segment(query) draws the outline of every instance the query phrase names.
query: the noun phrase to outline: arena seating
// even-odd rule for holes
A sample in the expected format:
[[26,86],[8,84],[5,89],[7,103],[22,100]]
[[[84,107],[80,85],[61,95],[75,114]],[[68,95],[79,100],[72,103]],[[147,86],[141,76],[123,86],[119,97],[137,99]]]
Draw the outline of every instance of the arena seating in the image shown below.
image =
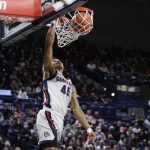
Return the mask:
[[[149,58],[146,52],[142,52],[134,50],[131,52],[120,47],[102,48],[92,46],[87,44],[83,41],[79,41],[60,50],[58,47],[54,47],[54,55],[63,61],[68,71],[65,73],[71,77],[77,89],[79,97],[79,101],[89,120],[97,134],[97,140],[95,143],[96,150],[105,149],[111,149],[117,147],[121,149],[130,149],[134,148],[142,150],[148,150],[150,147],[149,134],[150,136],[150,127],[149,108],[140,95],[136,96],[121,92],[117,92],[115,98],[112,97],[109,92],[102,90],[103,85],[110,84],[114,87],[118,84],[125,84],[135,86],[143,84],[149,85],[150,81],[150,77]],[[41,71],[42,65],[43,46],[44,40],[43,34],[39,36],[33,35],[10,47],[2,48],[0,50],[0,59],[2,63],[0,65],[1,72],[0,77],[0,89],[12,90],[12,96],[0,95],[0,150],[6,148],[10,150],[16,149],[18,146],[23,150],[32,150],[36,149],[37,141],[37,134],[35,124],[36,115],[40,108],[42,108],[42,75]],[[68,113],[65,119],[65,123],[64,138],[62,139],[60,149],[65,150],[77,150],[81,150],[85,146],[87,150],[93,147],[92,143],[85,142],[85,132],[75,120],[73,114],[68,109]],[[95,87],[94,83],[81,82],[83,75],[90,79],[98,83],[101,90]],[[135,112],[143,113],[142,117],[136,116]],[[27,94],[26,98],[23,96]]]

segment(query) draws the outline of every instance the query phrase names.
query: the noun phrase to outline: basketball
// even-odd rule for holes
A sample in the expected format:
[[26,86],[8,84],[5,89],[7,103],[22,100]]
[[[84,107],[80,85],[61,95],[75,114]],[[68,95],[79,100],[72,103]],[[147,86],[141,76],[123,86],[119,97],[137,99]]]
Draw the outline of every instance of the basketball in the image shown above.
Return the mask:
[[73,29],[78,33],[86,34],[90,32],[92,30],[93,26],[93,19],[89,13],[84,12],[80,12],[80,13],[74,15],[73,20],[72,18],[73,22]]

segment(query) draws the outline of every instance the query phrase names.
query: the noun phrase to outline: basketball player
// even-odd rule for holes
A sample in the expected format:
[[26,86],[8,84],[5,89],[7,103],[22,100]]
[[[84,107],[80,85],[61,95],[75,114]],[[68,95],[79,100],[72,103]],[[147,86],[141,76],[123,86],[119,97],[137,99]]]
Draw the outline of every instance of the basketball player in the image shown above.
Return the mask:
[[44,56],[43,71],[43,78],[44,104],[43,109],[38,112],[37,116],[37,120],[36,124],[37,126],[39,139],[38,148],[40,150],[57,150],[57,145],[58,141],[60,141],[63,128],[64,118],[67,112],[67,109],[70,102],[71,106],[71,107],[74,114],[78,120],[87,131],[87,132],[89,139],[94,141],[96,137],[88,122],[87,121],[85,116],[79,105],[77,98],[77,94],[76,90],[71,81],[65,78],[62,73],[63,73],[64,68],[63,64],[60,60],[56,59],[53,58],[53,52],[52,47],[54,42],[55,34],[55,29],[54,25],[52,25],[47,34],[46,39]]

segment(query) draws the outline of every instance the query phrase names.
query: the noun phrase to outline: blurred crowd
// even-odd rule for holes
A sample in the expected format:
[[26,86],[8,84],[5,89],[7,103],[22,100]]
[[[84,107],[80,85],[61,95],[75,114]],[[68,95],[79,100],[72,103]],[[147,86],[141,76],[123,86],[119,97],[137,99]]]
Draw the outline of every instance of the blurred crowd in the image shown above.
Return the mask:
[[[95,132],[97,138],[95,142],[89,141],[85,129],[82,128],[78,121],[76,121],[73,114],[71,110],[69,109],[64,121],[65,121],[65,125],[62,137],[62,139],[59,143],[59,150],[150,150],[150,116],[147,116],[147,118],[142,118],[138,120],[134,119],[130,122],[120,121],[120,120],[112,122],[102,119],[98,111],[92,111],[89,109],[84,108],[83,111],[85,112],[87,119],[91,125]],[[27,109],[24,111],[21,110],[19,104],[12,109],[7,107],[2,111],[0,113],[0,150],[36,150],[38,140],[37,129],[35,124],[36,120],[36,115],[40,109],[36,108],[35,110]]]
[[[111,101],[110,95],[108,95],[107,91],[102,88],[97,88],[93,82],[87,82],[88,78],[89,78],[101,84],[106,81],[116,84],[136,85],[147,84],[149,85],[150,81],[150,61],[149,52],[138,51],[133,49],[129,51],[120,47],[101,48],[90,45],[84,41],[78,41],[60,50],[57,46],[54,46],[54,56],[61,59],[65,66],[65,76],[70,76],[77,89],[79,97],[82,97],[86,100],[92,100],[96,101],[103,100]],[[90,150],[150,150],[150,116],[138,120],[134,119],[130,122],[117,121],[115,122],[106,121],[101,118],[99,112],[94,112],[91,110],[84,109],[86,115],[88,120],[91,124],[97,136],[97,140],[93,143],[87,140],[87,136],[85,131],[75,119],[71,111],[69,109],[65,121],[65,127],[62,140],[60,142],[60,150],[83,150],[81,149]],[[19,99],[26,99],[31,98],[42,99],[42,68],[45,37],[43,35],[39,36],[33,35],[22,41],[9,47],[0,47],[0,61],[1,59],[0,68],[1,71],[0,76],[0,89],[8,89],[12,90],[14,95]],[[7,107],[0,111],[0,150],[35,150],[36,148],[38,138],[35,123],[36,119],[36,115],[40,108],[33,110],[31,109],[21,110],[19,105],[13,108]]]
[[[150,84],[150,60],[149,53],[141,51],[133,50],[127,50],[120,47],[102,48],[96,47],[88,44],[84,41],[78,41],[60,50],[55,43],[54,50],[54,56],[61,59],[65,66],[65,75],[71,77],[72,80],[78,91],[79,96],[84,97],[85,99],[98,101],[104,99],[109,99],[108,93],[102,88],[97,89],[93,83],[88,83],[86,78],[82,75],[85,75],[89,78],[95,81],[102,87],[104,82],[107,81],[113,83],[114,85],[118,84],[133,85]],[[1,63],[0,67],[1,71],[0,78],[0,88],[5,89],[10,89],[17,93],[17,97],[27,99],[28,97],[37,99],[42,97],[42,69],[44,46],[44,42],[45,38],[42,34],[40,39],[39,36],[33,35],[27,38],[12,46],[4,48],[5,47],[0,48],[0,57]]]
[[13,109],[9,107],[4,108],[2,112],[0,112],[0,149],[3,150],[35,150],[36,148],[38,138],[36,126],[36,115],[38,111],[38,109],[34,111],[30,110],[31,109],[26,109],[26,111],[24,112],[20,110],[20,106],[18,105]]
[[[44,47],[43,42],[44,44],[44,37],[42,40],[38,38],[29,37],[29,38],[14,45],[10,47],[3,48],[3,46],[0,50],[0,57],[2,64],[1,62],[0,68],[2,72],[1,71],[0,78],[0,88],[3,89],[10,89],[16,94],[17,98],[24,98],[22,99],[34,98],[41,99],[42,97],[42,69],[43,57]],[[93,83],[88,83],[86,78],[80,73],[79,72],[77,68],[75,68],[75,64],[72,60],[72,64],[69,60],[65,54],[66,52],[66,54],[71,51],[69,51],[61,50],[56,47],[54,47],[54,56],[60,58],[63,62],[65,65],[65,76],[70,76],[77,89],[80,88],[78,91],[79,96],[83,97],[88,100],[95,100],[95,101],[99,100],[103,97],[107,98],[109,97],[107,93],[101,88],[102,89],[97,89]]]
[[121,47],[116,47],[114,46],[106,48],[102,48],[87,44],[87,42],[85,41],[77,41],[77,42],[65,48],[66,53],[62,53],[63,57],[67,58],[70,63],[73,63],[74,68],[85,74],[85,72],[88,76],[96,81],[103,82],[103,80],[109,81],[115,84],[135,85],[148,84],[150,83],[150,61],[149,52],[147,52],[140,50],[135,49],[131,50],[128,50]]

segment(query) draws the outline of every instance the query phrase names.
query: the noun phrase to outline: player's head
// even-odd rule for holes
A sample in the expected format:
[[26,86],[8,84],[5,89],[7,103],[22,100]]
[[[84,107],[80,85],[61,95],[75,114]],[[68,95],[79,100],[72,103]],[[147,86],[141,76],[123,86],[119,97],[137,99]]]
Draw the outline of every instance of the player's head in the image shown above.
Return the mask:
[[64,66],[62,62],[58,59],[55,59],[55,57],[52,61],[54,68],[59,71],[62,72],[64,71]]

